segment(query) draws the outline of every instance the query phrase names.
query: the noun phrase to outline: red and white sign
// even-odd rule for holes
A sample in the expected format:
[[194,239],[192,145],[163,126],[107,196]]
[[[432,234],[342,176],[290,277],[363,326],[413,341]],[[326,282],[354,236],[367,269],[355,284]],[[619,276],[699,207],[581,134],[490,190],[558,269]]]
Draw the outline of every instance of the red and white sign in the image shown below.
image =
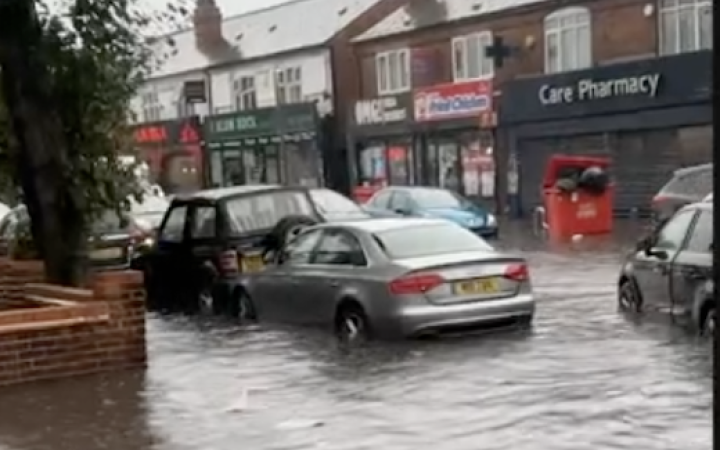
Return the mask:
[[480,80],[466,82],[443,84],[415,90],[414,95],[414,103],[415,121],[422,122],[445,120],[472,117],[479,117],[482,113],[493,111],[493,86],[491,80]]

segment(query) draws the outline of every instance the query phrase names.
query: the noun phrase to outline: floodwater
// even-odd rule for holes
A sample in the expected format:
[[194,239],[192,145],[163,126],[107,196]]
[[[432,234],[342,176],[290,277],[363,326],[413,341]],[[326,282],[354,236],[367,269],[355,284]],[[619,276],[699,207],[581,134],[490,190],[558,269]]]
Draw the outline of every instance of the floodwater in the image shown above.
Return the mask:
[[531,263],[538,303],[538,314],[533,331],[416,342],[375,345],[362,351],[342,352],[324,333],[294,329],[245,329],[211,319],[150,318],[149,322],[150,366],[146,372],[131,372],[11,388],[0,391],[0,450],[288,450],[320,449],[335,450],[443,450],[583,450],[587,449],[702,450],[711,448],[712,363],[710,345],[660,320],[630,320],[616,313],[615,282],[622,250],[629,247],[636,232],[634,224],[621,224],[613,240],[585,240],[566,246],[551,246],[531,236],[530,226],[514,224],[499,246],[524,251]]

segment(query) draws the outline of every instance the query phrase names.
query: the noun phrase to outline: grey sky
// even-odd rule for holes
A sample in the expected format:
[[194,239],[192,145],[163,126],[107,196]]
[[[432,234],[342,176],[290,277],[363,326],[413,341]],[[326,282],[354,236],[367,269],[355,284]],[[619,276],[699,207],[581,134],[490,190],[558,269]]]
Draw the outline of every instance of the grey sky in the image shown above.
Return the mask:
[[[270,6],[285,2],[288,0],[216,0],[216,1],[224,16],[227,17]],[[158,7],[162,7],[168,3],[168,0],[149,0]],[[186,0],[186,4],[190,5],[194,4],[194,0]]]

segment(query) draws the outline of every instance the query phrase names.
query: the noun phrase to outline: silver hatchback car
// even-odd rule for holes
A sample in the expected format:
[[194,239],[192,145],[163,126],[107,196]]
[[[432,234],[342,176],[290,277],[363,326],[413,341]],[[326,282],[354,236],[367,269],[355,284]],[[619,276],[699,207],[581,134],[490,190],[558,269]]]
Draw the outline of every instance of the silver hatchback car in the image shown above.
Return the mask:
[[375,338],[411,337],[450,331],[456,332],[474,328],[531,324],[535,309],[527,263],[522,257],[497,252],[480,237],[456,224],[440,219],[385,218],[341,223],[325,224],[306,229],[287,245],[262,272],[246,275],[243,281],[242,307],[249,310],[261,321],[289,323],[330,327],[344,340]]

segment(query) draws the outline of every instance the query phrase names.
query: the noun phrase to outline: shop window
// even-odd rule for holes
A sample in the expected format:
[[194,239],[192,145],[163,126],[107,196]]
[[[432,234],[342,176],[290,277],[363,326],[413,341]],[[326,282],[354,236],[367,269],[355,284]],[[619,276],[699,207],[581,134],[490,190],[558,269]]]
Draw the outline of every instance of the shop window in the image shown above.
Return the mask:
[[492,45],[492,33],[488,31],[455,38],[452,42],[453,54],[453,75],[455,81],[463,81],[492,78],[494,73],[494,66],[492,58],[488,58],[485,53],[485,48]]
[[[305,186],[316,187],[322,184],[322,160],[314,141],[302,141],[297,143],[285,144],[282,151],[283,164],[285,169],[284,183],[288,184]],[[268,183],[274,183],[279,182],[267,180]]]
[[377,186],[392,185],[403,185],[412,184],[415,180],[412,150],[411,146],[404,143],[382,143],[378,144],[371,144],[363,149],[359,153],[359,181],[365,184]]
[[667,55],[695,51],[712,48],[712,30],[713,24],[711,0],[662,0],[660,4],[659,19],[659,36],[660,54]]
[[257,108],[257,98],[255,80],[255,76],[243,76],[233,80],[232,85],[232,90],[234,98],[234,102],[235,110],[238,111],[252,110]]
[[592,66],[591,14],[588,8],[581,7],[572,7],[559,10],[545,17],[545,73],[555,73],[583,69]]
[[408,49],[401,49],[380,53],[376,55],[376,72],[378,87],[378,94],[383,95],[394,94],[407,91],[411,88],[410,75],[410,53]]

